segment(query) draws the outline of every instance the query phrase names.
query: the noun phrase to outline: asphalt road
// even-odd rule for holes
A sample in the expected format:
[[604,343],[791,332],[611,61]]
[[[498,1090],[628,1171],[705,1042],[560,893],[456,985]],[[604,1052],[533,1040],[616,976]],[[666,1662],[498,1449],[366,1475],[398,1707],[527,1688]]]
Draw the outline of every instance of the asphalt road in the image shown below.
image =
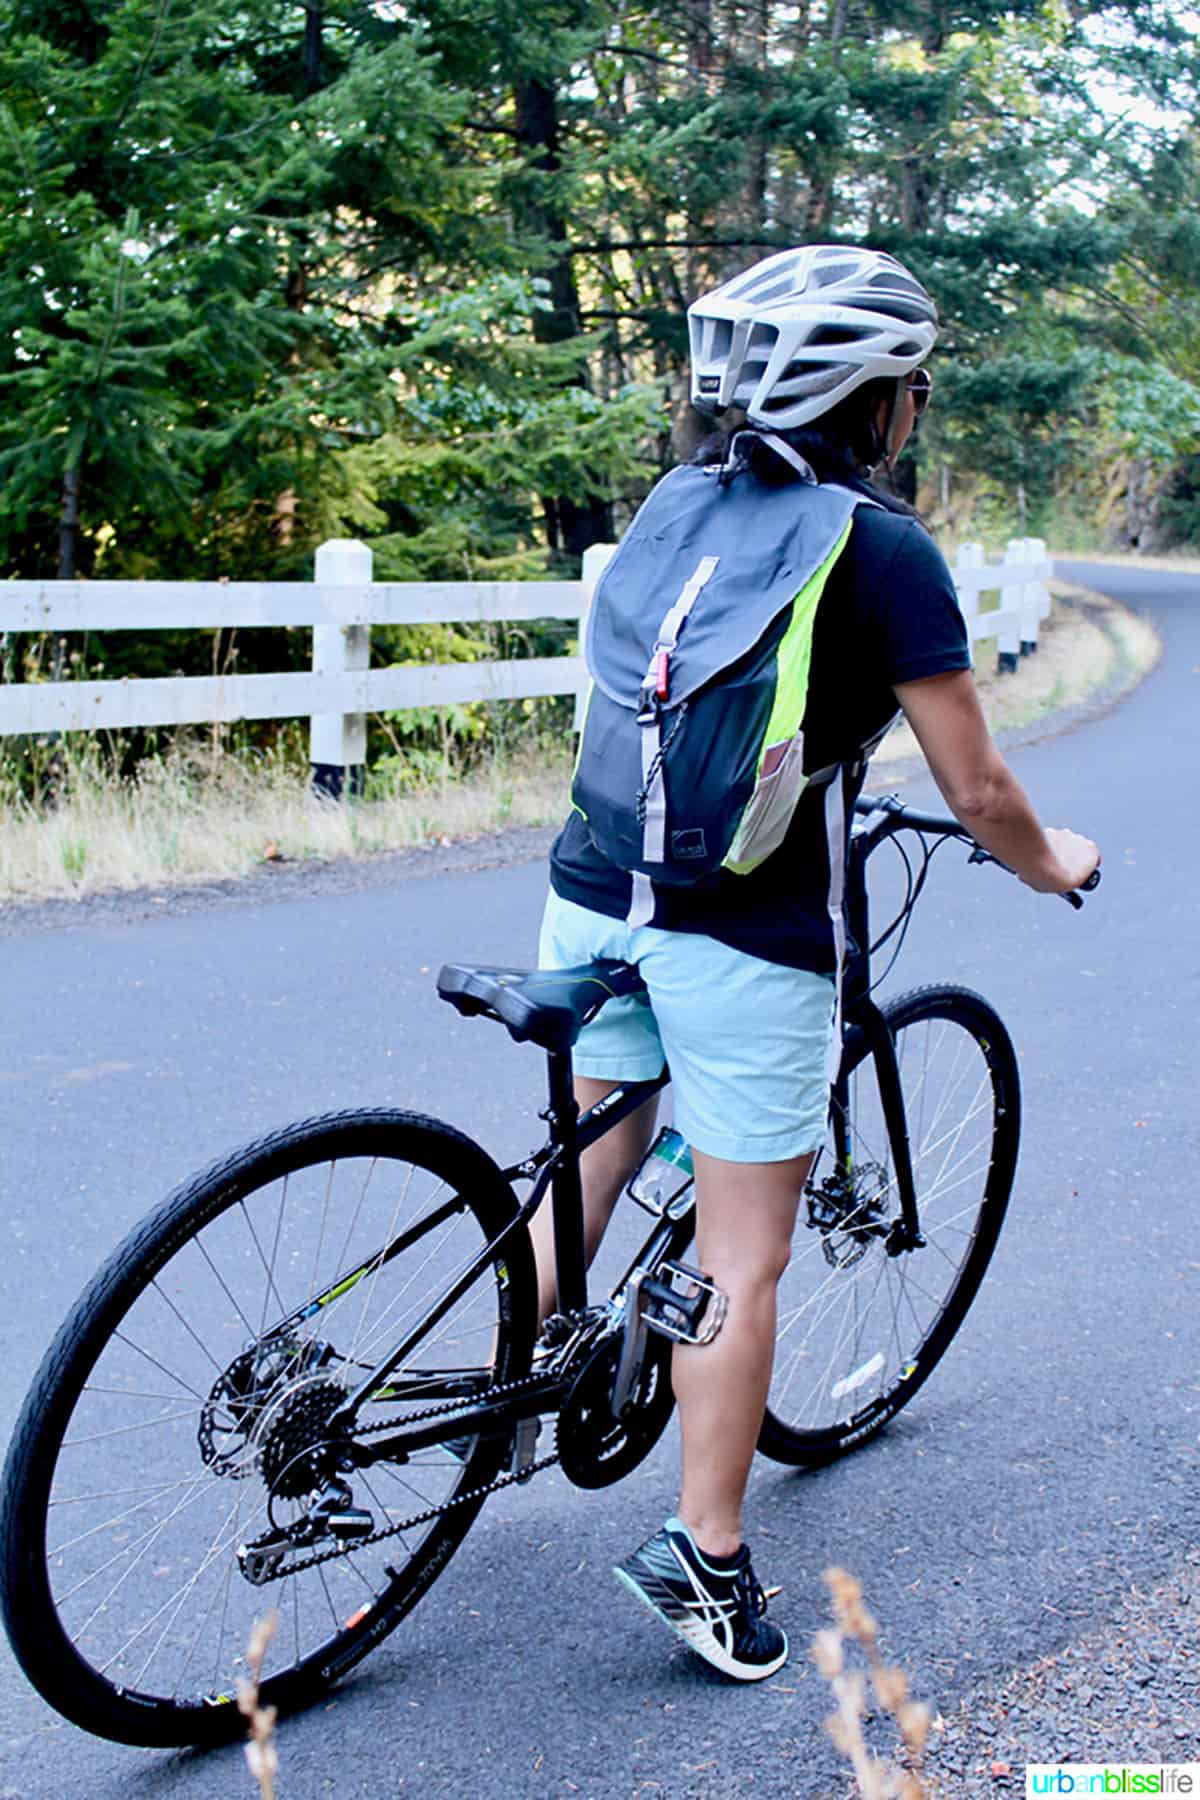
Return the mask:
[[[1062,563],[1058,571],[1145,610],[1165,640],[1161,665],[1113,711],[1013,755],[1045,819],[1086,829],[1105,849],[1104,885],[1081,914],[944,854],[923,900],[890,990],[939,977],[985,990],[1007,1020],[1021,1052],[1027,1116],[1015,1203],[984,1291],[936,1378],[878,1442],[815,1476],[758,1465],[749,1506],[757,1562],[798,1652],[784,1675],[749,1693],[710,1676],[617,1590],[607,1567],[658,1524],[673,1500],[674,1434],[629,1481],[597,1495],[576,1492],[554,1471],[494,1499],[430,1596],[329,1704],[282,1727],[280,1797],[642,1795],[680,1800],[844,1793],[840,1762],[819,1728],[829,1696],[802,1651],[825,1614],[821,1570],[842,1563],[857,1575],[917,1693],[950,1717],[966,1697],[1002,1687],[1017,1668],[1094,1641],[1130,1596],[1168,1583],[1196,1544],[1200,1239],[1192,1210],[1200,1137],[1195,1101],[1198,974],[1193,938],[1200,807],[1200,578]],[[83,909],[66,928],[57,913],[9,919],[0,941],[0,1200],[7,1244],[0,1270],[0,1440],[6,1436],[45,1343],[87,1277],[121,1234],[177,1180],[230,1146],[295,1116],[355,1104],[402,1104],[449,1116],[503,1158],[532,1142],[541,1061],[485,1022],[462,1022],[436,1000],[432,978],[443,959],[521,961],[532,955],[545,875],[534,861],[490,869],[245,891],[245,898]],[[0,1649],[0,1800],[217,1800],[254,1791],[238,1749],[207,1755],[136,1752],[93,1740],[54,1717]],[[1195,1755],[1155,1696],[1153,1671],[1128,1719],[1127,1759]],[[1040,1714],[1028,1760],[1054,1761],[1098,1742],[1087,1716]]]

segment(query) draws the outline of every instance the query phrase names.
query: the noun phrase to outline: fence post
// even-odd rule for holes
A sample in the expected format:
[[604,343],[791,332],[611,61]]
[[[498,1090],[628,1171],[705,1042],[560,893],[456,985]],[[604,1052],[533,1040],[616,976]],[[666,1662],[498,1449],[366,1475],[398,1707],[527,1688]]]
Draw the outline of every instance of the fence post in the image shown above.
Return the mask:
[[980,593],[978,587],[973,581],[964,583],[958,579],[960,575],[976,571],[986,566],[986,556],[982,544],[975,542],[965,542],[960,545],[952,573],[959,605],[967,625],[969,643],[973,641],[971,623],[980,610]]
[[[1051,596],[1048,578],[1040,573],[1031,590],[1037,622],[1043,622],[1049,617],[1051,609]],[[1045,539],[1031,538],[1027,542],[1031,562],[1036,565],[1045,565],[1048,561]]]
[[1021,590],[1020,627],[1020,656],[1036,653],[1038,646],[1039,601],[1041,592],[1040,585],[1033,577],[1033,566],[1036,562],[1035,539],[1025,538],[1019,540],[1020,558],[1026,569],[1026,578]]
[[1024,584],[1019,580],[1014,581],[1011,576],[1020,574],[1020,567],[1024,561],[1024,539],[1010,539],[1007,544],[1003,562],[1003,569],[1009,580],[1000,587],[1000,620],[997,633],[998,673],[1012,673],[1016,671],[1022,646],[1022,624],[1024,609]]
[[[361,713],[323,713],[310,718],[310,757],[313,789],[335,798],[362,793],[366,759],[366,715]],[[370,625],[315,625],[313,631],[313,674],[329,676],[362,671],[370,666]],[[364,587],[372,581],[373,557],[369,547],[357,540],[329,540],[316,550],[314,579],[317,586]]]
[[[583,591],[579,622],[579,645],[582,656],[586,622],[595,589],[607,565],[615,553],[617,546],[612,544],[593,544],[584,550],[582,560],[582,585]],[[582,731],[589,681],[585,670],[576,697],[573,728],[576,737]]]

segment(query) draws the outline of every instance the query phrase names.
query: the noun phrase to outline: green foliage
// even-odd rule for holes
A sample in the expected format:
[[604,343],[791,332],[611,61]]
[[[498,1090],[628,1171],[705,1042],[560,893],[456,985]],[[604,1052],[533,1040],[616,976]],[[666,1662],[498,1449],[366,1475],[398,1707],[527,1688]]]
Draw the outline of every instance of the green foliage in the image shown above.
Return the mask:
[[[832,0],[812,7],[736,0],[315,0],[68,0],[12,0],[0,52],[0,576],[304,578],[324,537],[365,536],[381,579],[520,579],[576,570],[580,548],[615,531],[672,453],[670,425],[685,413],[686,305],[697,293],[774,246],[865,238],[903,257],[937,294],[943,322],[934,403],[908,467],[947,521],[1030,528],[1062,516],[1101,518],[1131,541],[1200,536],[1200,187],[1196,122],[1200,57],[1188,14],[1164,0]],[[86,660],[118,674],[305,665],[304,632],[93,639]],[[377,634],[377,657],[411,660],[559,649],[565,632],[549,621],[505,642],[459,628]],[[467,708],[460,717],[387,721],[371,754],[468,757],[509,723]],[[54,647],[0,645],[10,676]]]

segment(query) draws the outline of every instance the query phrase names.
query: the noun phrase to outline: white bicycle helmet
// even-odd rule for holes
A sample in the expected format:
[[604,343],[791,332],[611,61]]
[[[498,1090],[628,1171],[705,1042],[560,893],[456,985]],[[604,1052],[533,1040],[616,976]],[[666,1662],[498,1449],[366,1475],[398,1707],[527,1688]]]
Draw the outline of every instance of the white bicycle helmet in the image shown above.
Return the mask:
[[777,431],[798,427],[829,411],[857,387],[874,378],[903,376],[922,364],[937,338],[937,312],[929,294],[894,257],[868,248],[816,245],[783,251],[766,258],[697,301],[688,309],[692,402],[700,411],[717,412],[738,405],[752,424]]

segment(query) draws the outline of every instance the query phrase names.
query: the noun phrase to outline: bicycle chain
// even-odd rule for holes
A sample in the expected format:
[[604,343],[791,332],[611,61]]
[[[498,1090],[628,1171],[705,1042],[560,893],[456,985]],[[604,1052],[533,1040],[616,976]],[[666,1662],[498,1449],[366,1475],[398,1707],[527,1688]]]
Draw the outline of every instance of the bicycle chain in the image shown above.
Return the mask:
[[[531,1464],[522,1470],[499,1475],[489,1483],[483,1484],[393,1525],[347,1544],[315,1552],[274,1571],[255,1585],[264,1586],[398,1535],[513,1484],[522,1483],[559,1460],[556,1452]],[[464,1402],[450,1400],[406,1416],[405,1425],[418,1424],[426,1420],[464,1411]],[[488,1389],[488,1398],[504,1398],[544,1381],[539,1373]],[[363,1437],[396,1431],[395,1421],[360,1427],[357,1435]]]

